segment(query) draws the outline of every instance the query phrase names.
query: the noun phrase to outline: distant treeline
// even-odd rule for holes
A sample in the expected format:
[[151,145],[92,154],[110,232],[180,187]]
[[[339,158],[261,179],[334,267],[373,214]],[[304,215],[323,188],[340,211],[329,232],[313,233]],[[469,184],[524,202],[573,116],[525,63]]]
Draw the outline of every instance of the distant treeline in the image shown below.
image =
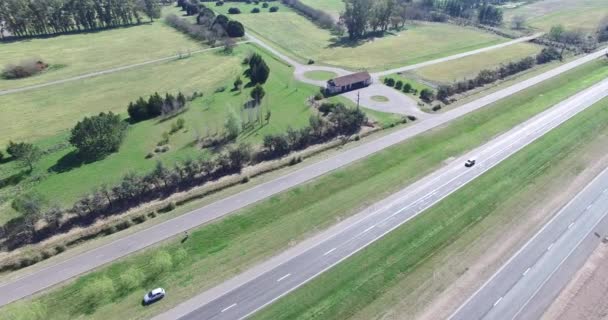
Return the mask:
[[99,0],[78,1],[72,0],[38,0],[34,1],[18,0],[1,0],[0,5],[0,18],[3,22],[0,26],[0,34],[7,32],[16,37],[48,35],[79,31],[87,31],[134,24],[142,21],[142,13],[152,19],[160,17],[160,5],[159,0],[123,0],[119,1]]

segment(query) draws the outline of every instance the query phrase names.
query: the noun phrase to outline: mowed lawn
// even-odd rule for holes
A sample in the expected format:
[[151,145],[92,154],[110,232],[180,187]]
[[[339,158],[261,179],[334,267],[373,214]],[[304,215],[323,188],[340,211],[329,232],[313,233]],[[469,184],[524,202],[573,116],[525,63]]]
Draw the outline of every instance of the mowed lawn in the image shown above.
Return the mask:
[[[241,272],[262,259],[282,250],[294,241],[302,240],[317,230],[321,230],[354,213],[359,209],[409,184],[440,165],[447,159],[460,154],[496,136],[580,90],[604,79],[608,74],[608,63],[593,62],[501,101],[488,108],[457,120],[446,126],[432,131],[378,153],[344,168],[244,209],[216,223],[204,226],[192,232],[189,240],[183,244],[178,239],[129,257],[92,273],[56,290],[0,309],[0,316],[15,314],[28,315],[30,319],[58,319],[83,317],[85,312],[89,312],[86,317],[93,319],[122,318],[143,319],[180,303],[195,294]],[[136,270],[145,274],[151,273],[153,257],[168,255],[173,262],[171,271],[159,274],[153,281],[142,281],[130,289],[122,290],[121,277],[128,270]],[[84,295],[90,285],[100,279],[111,279],[115,290],[93,310],[88,310]],[[164,286],[171,293],[161,302],[146,308],[140,305],[141,295],[152,286]],[[304,304],[292,309],[297,312],[310,304]],[[188,254],[186,260],[177,253],[182,250]],[[37,310],[48,310],[36,316],[32,312]],[[333,298],[326,301],[334,304]],[[606,122],[602,117],[599,122]]]
[[[200,156],[204,152],[193,143],[198,138],[223,134],[225,121],[230,113],[241,123],[247,123],[248,115],[241,111],[244,103],[249,100],[249,87],[239,92],[230,90],[235,77],[243,72],[245,66],[239,65],[245,55],[253,51],[261,52],[271,71],[270,77],[265,85],[266,95],[262,104],[262,118],[267,110],[271,111],[270,123],[244,131],[237,140],[259,145],[265,135],[285,132],[287,127],[300,128],[307,125],[312,111],[306,102],[307,98],[318,91],[316,87],[299,83],[292,79],[292,69],[251,45],[242,45],[233,56],[211,54],[203,55],[180,61],[185,67],[174,71],[180,76],[165,85],[174,93],[176,88],[202,91],[204,96],[189,103],[187,111],[171,120],[161,121],[154,119],[141,122],[130,127],[125,140],[118,153],[112,154],[105,159],[84,165],[74,166],[60,172],[54,169],[55,164],[68,162],[72,148],[67,147],[47,155],[38,163],[35,170],[30,176],[42,176],[41,181],[25,188],[38,193],[63,205],[69,205],[79,196],[104,183],[112,185],[128,172],[147,172],[154,167],[157,159],[171,165],[177,160]],[[145,159],[146,155],[153,150],[162,137],[163,132],[170,131],[171,124],[181,117],[186,121],[185,129],[171,135],[168,152],[156,155],[153,159]],[[142,90],[132,83],[127,86],[123,81],[111,86],[111,90],[117,90],[123,85],[130,95],[140,93],[148,95],[155,90]],[[14,162],[0,164],[0,180],[20,171]],[[118,103],[114,97],[114,112],[125,114],[127,102],[130,98],[125,97]],[[67,140],[67,132],[39,143],[49,145],[57,144]],[[99,93],[101,101],[90,100],[89,104],[98,103],[101,112],[107,105],[103,103],[103,93]],[[9,205],[0,206],[0,212],[11,217]],[[110,91],[92,83],[87,88],[94,87],[103,92]],[[78,118],[74,119],[72,124],[84,114],[95,114],[88,110],[77,114]],[[220,86],[227,88],[224,92],[213,92]],[[153,75],[161,66],[154,66],[150,71]],[[107,85],[112,84],[113,79],[102,80]],[[170,70],[161,70],[166,79]],[[11,193],[7,186],[0,194]],[[200,59],[203,64],[196,64],[191,59]],[[213,81],[209,83],[202,82],[204,78]],[[147,82],[135,83],[145,87]],[[142,70],[138,70],[137,76],[142,76]],[[187,88],[182,87],[181,83],[188,84]],[[39,130],[34,126],[31,130]]]
[[516,61],[529,56],[534,56],[541,51],[542,47],[538,45],[530,43],[519,43],[516,44],[466,57],[421,68],[413,71],[418,77],[435,82],[444,83],[450,83],[475,77],[482,69],[496,69],[502,64],[508,63],[512,61]]
[[181,33],[168,26],[161,19],[151,23],[96,32],[36,39],[23,40],[1,44],[0,69],[9,64],[15,64],[24,59],[32,58],[41,59],[51,66],[50,70],[32,77],[16,80],[7,80],[0,78],[0,90],[19,87],[72,77],[78,75],[99,71],[115,67],[133,64],[169,56],[175,55],[180,51],[184,52],[203,49],[203,45],[193,41]]
[[339,17],[339,16],[344,10],[345,6],[343,0],[301,0],[301,2],[309,6],[326,12],[330,14],[335,17]]
[[553,25],[561,24],[568,29],[581,29],[585,31],[595,31],[599,23],[604,17],[608,16],[608,3],[604,0],[543,0],[524,5],[514,9],[505,9],[505,22],[511,21],[513,17],[518,15],[526,17],[529,26],[548,32]]
[[[581,152],[598,140],[605,142],[608,131],[608,99],[605,99],[544,136],[418,216],[356,254],[255,315],[252,319],[347,319],[357,317],[361,319],[382,318],[387,310],[376,307],[376,313],[359,316],[358,312],[380,298],[384,298],[384,307],[389,309],[409,291],[391,290],[398,285],[403,288],[408,277],[421,268],[434,269],[433,265],[426,264],[427,259],[440,252],[445,247],[463,237],[474,237],[470,230],[485,219],[493,219],[499,214],[515,216],[516,212],[508,207],[535,201],[537,192],[550,188],[551,178],[559,177],[564,171],[575,172],[581,167],[572,167]],[[392,291],[392,298],[384,296],[388,291]],[[585,160],[579,159],[579,164],[583,164]]]
[[199,90],[209,95],[219,84],[241,72],[240,57],[223,55],[216,51],[196,54],[186,59],[169,61],[96,77],[51,86],[29,91],[0,96],[3,115],[0,119],[0,146],[5,146],[9,140],[24,141],[33,141],[58,134],[72,127],[79,119],[105,111],[112,111],[116,113],[125,113],[128,103],[142,96],[148,96],[156,91],[161,93],[181,91],[187,93]]
[[497,44],[506,41],[507,39],[470,28],[447,24],[431,23],[422,23],[415,25],[409,25],[407,30],[395,34],[391,33],[381,38],[370,39],[354,44],[334,36],[327,30],[321,29],[307,19],[292,11],[282,11],[275,13],[245,14],[238,15],[238,19],[250,30],[278,49],[304,62],[313,59],[316,63],[334,65],[352,69],[384,70],[395,67],[413,64]]

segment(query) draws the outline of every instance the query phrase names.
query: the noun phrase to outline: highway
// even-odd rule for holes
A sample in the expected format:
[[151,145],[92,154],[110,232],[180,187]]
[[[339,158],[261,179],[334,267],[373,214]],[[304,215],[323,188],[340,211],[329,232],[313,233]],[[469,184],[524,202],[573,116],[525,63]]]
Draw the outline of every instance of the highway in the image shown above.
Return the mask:
[[608,219],[604,219],[608,213],[608,169],[606,169],[564,207],[508,261],[449,318],[453,320],[466,320],[489,319],[496,320],[527,319],[539,319],[546,309],[585,261],[608,231]]
[[476,110],[483,108],[495,102],[605,55],[608,49],[603,49],[506,88],[487,95],[479,99],[428,119],[422,120],[412,125],[343,152],[285,175],[210,204],[188,213],[163,222],[75,256],[19,278],[0,284],[0,306],[7,304],[40,291],[150,246],[203,224],[214,220],[315,178],[366,157],[372,154],[409,139],[419,134],[440,126]]
[[[288,259],[275,259],[275,265],[266,264],[256,272],[251,272],[203,293],[160,315],[154,319],[242,319],[301,286],[326,270],[346,259],[435,204],[567,120],[602,99],[608,96],[608,78],[590,88],[562,102],[454,161],[450,164],[374,206],[374,210],[366,211],[355,220],[325,232],[319,236],[319,241],[311,242],[293,249],[297,254]],[[477,164],[472,168],[465,168],[463,164],[466,159],[477,159]]]

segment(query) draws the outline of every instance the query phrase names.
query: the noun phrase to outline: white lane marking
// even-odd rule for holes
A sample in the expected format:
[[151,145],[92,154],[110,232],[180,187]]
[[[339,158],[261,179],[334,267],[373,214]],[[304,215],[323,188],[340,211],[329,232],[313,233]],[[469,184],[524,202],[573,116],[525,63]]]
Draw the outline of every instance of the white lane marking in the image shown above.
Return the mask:
[[235,303],[227,307],[222,310],[221,309],[221,313],[223,313],[236,306],[237,304]]
[[552,246],[553,248],[554,243],[552,243],[548,246],[547,251],[551,250]]
[[571,229],[574,224],[574,222],[571,222],[569,226],[568,225],[568,229]]
[[332,249],[328,251],[325,253],[324,252],[324,256],[325,256],[331,253],[336,250],[336,248],[332,248]]
[[522,275],[524,276],[528,275],[526,274],[532,269],[530,267],[528,268],[524,271]]
[[500,303],[503,298],[504,297],[500,297],[499,299],[494,302],[493,307],[495,307]]
[[592,204],[591,204],[587,206],[585,210],[589,210],[592,206]]
[[278,279],[277,278],[277,282],[279,282],[287,278],[292,274],[289,273],[287,274],[282,277]]
[[362,233],[365,233],[369,231],[375,227],[375,225],[371,226],[364,230]]

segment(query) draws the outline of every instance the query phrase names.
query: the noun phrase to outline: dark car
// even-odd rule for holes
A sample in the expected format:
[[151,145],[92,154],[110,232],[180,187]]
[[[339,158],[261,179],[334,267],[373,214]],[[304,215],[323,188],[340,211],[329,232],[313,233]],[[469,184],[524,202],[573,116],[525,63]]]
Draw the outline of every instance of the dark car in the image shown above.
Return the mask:
[[474,166],[476,164],[476,160],[469,159],[471,160],[467,160],[465,163],[465,167],[469,168]]

